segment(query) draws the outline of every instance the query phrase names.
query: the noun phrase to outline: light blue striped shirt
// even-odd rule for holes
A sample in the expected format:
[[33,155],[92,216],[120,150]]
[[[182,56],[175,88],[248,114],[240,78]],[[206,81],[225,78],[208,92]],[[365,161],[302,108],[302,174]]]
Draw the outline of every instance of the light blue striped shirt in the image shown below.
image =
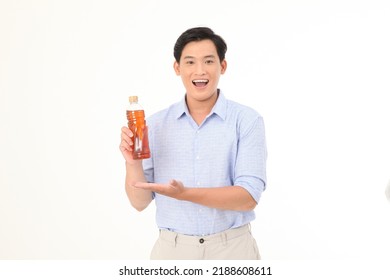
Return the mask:
[[[257,202],[266,186],[266,150],[264,126],[263,119],[255,110],[227,99],[220,93],[217,101],[211,112],[199,127],[193,120],[186,105],[185,99],[153,115],[147,119],[149,130],[149,141],[152,157],[143,161],[144,171],[148,182],[168,183],[172,178],[183,182],[184,186],[197,188],[208,187],[240,186],[246,189]],[[232,228],[239,227],[255,219],[255,211],[235,211],[214,209],[187,201],[181,201],[155,193],[154,197],[156,205],[156,220],[158,228],[165,229],[184,234],[201,236],[217,233]]]

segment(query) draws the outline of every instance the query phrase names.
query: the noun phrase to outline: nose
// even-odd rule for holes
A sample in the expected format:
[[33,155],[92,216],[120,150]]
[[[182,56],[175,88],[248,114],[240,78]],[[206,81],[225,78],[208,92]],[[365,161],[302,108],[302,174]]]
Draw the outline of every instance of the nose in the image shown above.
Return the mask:
[[196,70],[196,74],[201,76],[206,74],[205,67],[203,63],[198,63],[197,66]]

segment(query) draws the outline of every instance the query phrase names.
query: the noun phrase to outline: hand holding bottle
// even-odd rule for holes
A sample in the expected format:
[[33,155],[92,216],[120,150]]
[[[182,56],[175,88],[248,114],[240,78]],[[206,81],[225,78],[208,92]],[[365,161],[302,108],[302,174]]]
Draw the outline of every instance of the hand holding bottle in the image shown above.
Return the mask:
[[130,103],[126,111],[126,114],[128,122],[128,127],[122,127],[121,142],[120,149],[127,163],[134,163],[134,160],[145,159],[150,157],[150,153],[148,139],[148,130],[145,119],[145,115],[144,111],[142,107],[138,102],[138,96],[130,96],[129,101]]
[[131,139],[132,139],[133,135],[132,131],[127,127],[123,126],[121,130],[121,135],[120,150],[127,163],[134,163],[135,160],[133,158],[133,143]]

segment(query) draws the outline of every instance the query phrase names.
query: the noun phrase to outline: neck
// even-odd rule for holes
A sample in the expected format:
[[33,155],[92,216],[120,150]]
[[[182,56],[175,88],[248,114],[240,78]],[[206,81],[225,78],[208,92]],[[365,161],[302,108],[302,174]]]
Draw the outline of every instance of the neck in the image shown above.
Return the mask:
[[189,100],[186,96],[186,101],[189,112],[192,117],[198,125],[200,125],[211,111],[215,104],[218,98],[219,94],[219,92],[215,93],[217,94],[212,95],[209,99],[205,100],[197,101],[199,100]]

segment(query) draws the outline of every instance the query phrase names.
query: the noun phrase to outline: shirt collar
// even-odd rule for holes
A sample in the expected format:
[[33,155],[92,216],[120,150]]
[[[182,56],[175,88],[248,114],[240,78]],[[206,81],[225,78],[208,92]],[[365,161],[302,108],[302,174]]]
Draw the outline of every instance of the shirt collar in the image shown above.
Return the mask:
[[[209,115],[215,114],[219,116],[222,120],[226,120],[227,108],[227,101],[225,97],[222,92],[218,89],[219,95],[217,100]],[[177,105],[175,109],[175,115],[177,119],[181,118],[185,113],[188,116],[190,116],[188,108],[186,103],[186,99],[185,96],[184,97]]]

